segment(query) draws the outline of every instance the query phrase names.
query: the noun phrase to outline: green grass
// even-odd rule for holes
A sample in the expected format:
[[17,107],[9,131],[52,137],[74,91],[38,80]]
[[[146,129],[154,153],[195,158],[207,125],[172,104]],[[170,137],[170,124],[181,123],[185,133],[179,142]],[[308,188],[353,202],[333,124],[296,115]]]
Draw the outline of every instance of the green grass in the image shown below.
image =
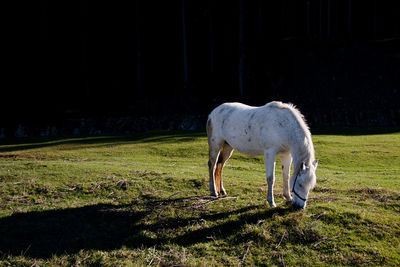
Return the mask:
[[224,170],[225,184],[229,197],[218,200],[208,197],[208,149],[205,134],[197,132],[154,132],[136,136],[41,139],[28,139],[0,144],[0,266],[65,265],[199,265],[203,266],[262,265],[400,265],[400,133],[330,135],[327,131],[313,136],[319,167],[317,171],[318,180],[305,211],[296,211],[285,205],[282,195],[282,177],[279,167],[276,174],[275,195],[278,208],[270,208],[267,204],[265,171],[262,157],[248,157],[234,153]]

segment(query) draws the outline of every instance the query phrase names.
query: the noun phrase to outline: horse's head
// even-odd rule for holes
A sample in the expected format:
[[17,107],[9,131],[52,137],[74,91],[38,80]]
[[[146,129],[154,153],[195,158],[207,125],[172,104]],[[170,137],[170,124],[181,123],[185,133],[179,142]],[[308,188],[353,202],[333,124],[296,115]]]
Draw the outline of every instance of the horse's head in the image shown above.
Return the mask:
[[315,186],[316,182],[316,176],[315,172],[317,168],[318,164],[318,160],[316,160],[308,166],[304,163],[301,164],[300,170],[296,176],[291,181],[291,185],[293,200],[293,206],[300,208],[305,209],[308,196],[310,190]]

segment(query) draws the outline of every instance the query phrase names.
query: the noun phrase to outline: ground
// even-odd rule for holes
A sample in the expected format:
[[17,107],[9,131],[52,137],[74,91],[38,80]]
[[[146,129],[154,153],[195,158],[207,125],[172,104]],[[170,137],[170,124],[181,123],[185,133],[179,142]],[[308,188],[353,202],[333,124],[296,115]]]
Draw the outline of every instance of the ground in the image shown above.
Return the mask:
[[293,210],[286,205],[282,197],[282,177],[279,167],[276,174],[275,195],[278,208],[270,208],[267,203],[265,171],[262,157],[247,157],[235,153],[224,169],[225,186],[229,197],[216,199],[209,197],[208,176],[208,154],[207,139],[204,132],[152,132],[140,135],[126,136],[71,138],[43,138],[2,141],[0,148],[0,266],[65,265],[103,265],[107,266],[126,265],[279,265],[400,265],[400,133],[390,129],[370,131],[360,129],[344,131],[314,131],[313,138],[319,165],[317,172],[317,185],[311,193],[306,210]]

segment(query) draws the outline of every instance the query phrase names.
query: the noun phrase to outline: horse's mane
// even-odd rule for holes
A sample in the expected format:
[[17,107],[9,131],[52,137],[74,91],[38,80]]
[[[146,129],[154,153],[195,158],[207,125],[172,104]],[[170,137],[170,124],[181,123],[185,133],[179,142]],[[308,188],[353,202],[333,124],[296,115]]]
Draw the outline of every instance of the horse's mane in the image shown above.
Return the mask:
[[295,117],[300,126],[304,131],[307,137],[311,137],[311,134],[305,118],[297,108],[294,104],[290,103],[283,103],[279,101],[274,101],[266,105],[282,109],[289,109]]
[[[310,165],[315,159],[315,155],[314,148],[311,137],[311,133],[307,124],[306,120],[299,110],[296,107],[296,106],[290,103],[283,103],[279,101],[276,101],[269,103],[266,105],[273,107],[290,110],[300,127],[303,131],[305,136],[305,141],[304,146],[305,148],[299,156],[300,160],[300,163],[304,162],[306,165]],[[300,170],[301,163],[299,166],[294,166],[294,175],[297,175]]]

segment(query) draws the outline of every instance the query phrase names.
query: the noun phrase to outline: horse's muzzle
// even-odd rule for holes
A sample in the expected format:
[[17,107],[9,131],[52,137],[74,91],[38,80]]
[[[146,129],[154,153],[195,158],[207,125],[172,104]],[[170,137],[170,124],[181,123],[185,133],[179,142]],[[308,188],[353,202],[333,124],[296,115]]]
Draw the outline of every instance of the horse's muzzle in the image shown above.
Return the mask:
[[297,202],[293,201],[292,203],[292,207],[297,210],[304,209],[306,208],[306,202],[303,202],[303,204],[301,204]]

